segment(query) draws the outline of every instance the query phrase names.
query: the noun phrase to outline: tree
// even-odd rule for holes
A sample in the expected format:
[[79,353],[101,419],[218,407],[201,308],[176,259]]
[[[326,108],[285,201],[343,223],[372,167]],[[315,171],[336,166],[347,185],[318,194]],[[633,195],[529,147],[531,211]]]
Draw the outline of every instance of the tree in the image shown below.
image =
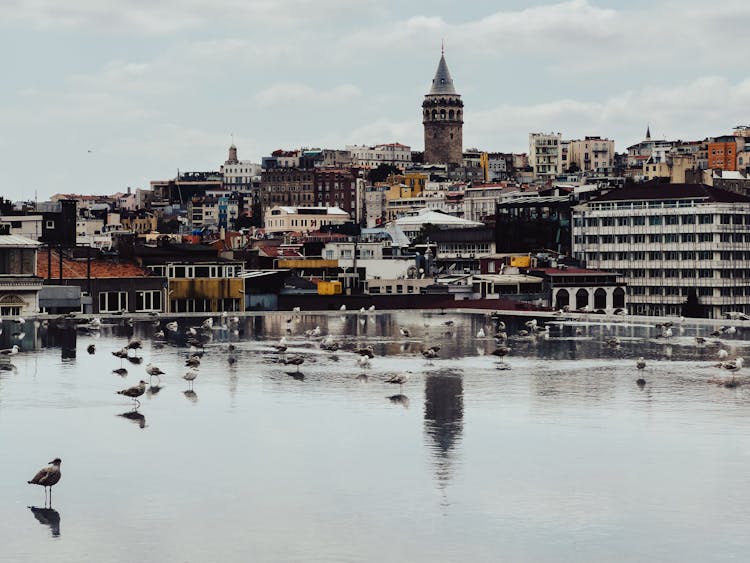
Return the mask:
[[705,308],[700,302],[695,288],[690,288],[688,292],[687,298],[682,308],[682,316],[693,318],[705,318]]
[[423,224],[418,235],[413,239],[413,244],[426,244],[429,240],[431,235],[435,232],[441,230],[437,226],[431,223]]
[[385,181],[391,174],[400,174],[401,172],[398,168],[390,164],[385,163],[381,163],[375,168],[369,171],[367,175],[367,180],[372,184]]

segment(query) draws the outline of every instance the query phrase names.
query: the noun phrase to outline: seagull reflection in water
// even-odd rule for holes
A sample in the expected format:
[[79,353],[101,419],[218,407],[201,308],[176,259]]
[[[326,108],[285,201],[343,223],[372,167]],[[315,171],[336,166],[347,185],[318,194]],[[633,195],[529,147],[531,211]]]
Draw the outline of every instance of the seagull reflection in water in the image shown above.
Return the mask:
[[185,390],[184,392],[183,390],[183,395],[194,404],[198,402],[198,397],[196,392],[192,390]]
[[150,385],[147,389],[146,394],[150,397],[151,397],[159,393],[163,388],[163,386],[156,384],[158,385]]
[[399,405],[405,408],[409,408],[409,400],[407,396],[403,394],[397,394],[387,397],[387,398],[392,404]]
[[50,508],[44,508],[29,506],[29,508],[38,522],[41,524],[50,528],[52,536],[56,537],[60,536],[60,515],[57,510]]
[[139,427],[143,429],[146,425],[146,417],[138,411],[134,410],[133,411],[129,411],[122,413],[116,416],[122,417],[138,424]]

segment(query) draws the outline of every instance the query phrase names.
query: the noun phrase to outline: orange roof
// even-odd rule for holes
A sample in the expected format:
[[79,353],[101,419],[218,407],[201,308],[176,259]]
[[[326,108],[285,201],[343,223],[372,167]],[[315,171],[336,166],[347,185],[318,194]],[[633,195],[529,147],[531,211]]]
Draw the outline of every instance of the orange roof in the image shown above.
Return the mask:
[[[123,278],[146,277],[151,275],[150,271],[140,267],[133,263],[119,262],[108,260],[91,258],[91,278]],[[63,257],[63,279],[76,279],[87,278],[87,260],[73,260]],[[48,251],[38,251],[37,267],[38,277],[48,278]],[[59,254],[52,251],[51,270],[51,278],[59,278]]]

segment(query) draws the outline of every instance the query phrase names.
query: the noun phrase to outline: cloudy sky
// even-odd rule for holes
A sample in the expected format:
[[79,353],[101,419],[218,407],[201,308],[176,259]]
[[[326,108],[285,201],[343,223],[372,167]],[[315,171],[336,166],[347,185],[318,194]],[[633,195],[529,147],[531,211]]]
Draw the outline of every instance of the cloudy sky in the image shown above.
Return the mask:
[[464,146],[489,150],[525,152],[529,131],[560,131],[566,139],[598,134],[615,139],[617,151],[641,139],[648,122],[653,135],[693,140],[730,132],[733,126],[750,122],[750,80],[746,70],[750,1],[728,0],[718,3],[687,0],[571,0],[567,1],[431,0],[210,0],[1,0],[0,5],[0,49],[3,73],[0,91],[0,131],[1,195],[15,199],[45,198],[57,192],[108,193],[147,185],[149,180],[173,177],[177,170],[218,169],[234,134],[240,158],[256,160],[276,148],[329,147],[399,141],[421,151],[423,144],[420,105],[439,60],[441,39],[445,39],[447,63],[465,103]]

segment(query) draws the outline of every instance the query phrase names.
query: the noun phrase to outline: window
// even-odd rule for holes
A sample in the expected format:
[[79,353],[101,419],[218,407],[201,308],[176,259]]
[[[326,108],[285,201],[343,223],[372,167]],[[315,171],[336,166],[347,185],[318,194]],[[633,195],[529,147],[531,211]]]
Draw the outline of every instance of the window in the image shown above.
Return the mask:
[[682,224],[694,224],[695,222],[695,216],[693,215],[685,215],[681,217],[681,220]]
[[698,233],[698,242],[713,242],[713,233]]
[[51,230],[55,229],[55,224],[54,220],[47,220],[46,223],[46,228]]
[[138,290],[136,293],[136,312],[149,311],[161,311],[162,307],[162,294],[160,290]]
[[661,225],[662,223],[662,217],[660,216],[651,216],[648,218],[649,224],[650,226],[654,226]]
[[695,242],[696,238],[694,233],[685,233],[681,235],[681,240],[683,243],[686,242]]
[[698,216],[698,220],[699,224],[712,224],[713,222],[713,215],[709,214],[705,215],[700,215]]
[[641,226],[645,225],[645,217],[641,216],[635,216],[637,217],[633,217],[633,225],[636,226]]
[[116,312],[125,310],[126,312],[128,309],[127,296],[127,292],[121,292],[115,291],[111,292],[99,292],[99,312]]
[[669,216],[665,216],[665,224],[670,225],[677,225],[679,220],[679,217],[675,215],[667,215]]
[[712,278],[713,276],[713,270],[709,269],[699,269],[698,272],[698,277],[701,278]]

